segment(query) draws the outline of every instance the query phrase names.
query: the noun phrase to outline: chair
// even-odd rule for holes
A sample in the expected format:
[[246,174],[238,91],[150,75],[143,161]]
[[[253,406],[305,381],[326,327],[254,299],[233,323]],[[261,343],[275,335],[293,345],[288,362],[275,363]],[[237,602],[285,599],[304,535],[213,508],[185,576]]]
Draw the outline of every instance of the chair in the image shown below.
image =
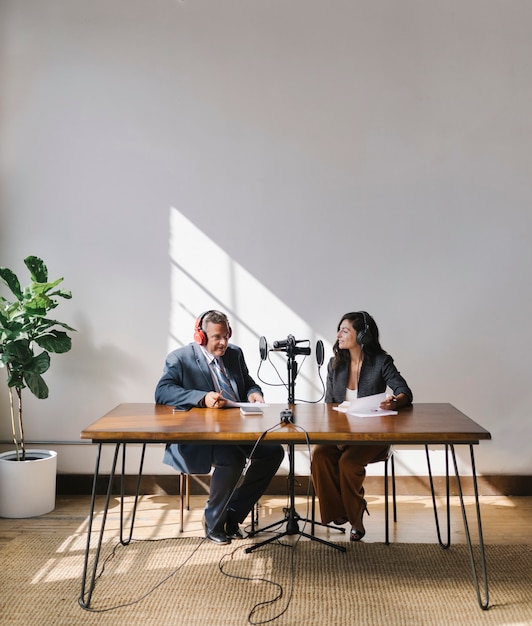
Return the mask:
[[[396,491],[395,474],[395,464],[394,457],[395,451],[391,445],[383,456],[375,460],[374,463],[379,462],[384,462],[384,484],[385,506],[385,544],[389,545],[389,481],[388,462],[391,467],[392,489],[393,520],[396,524],[397,520]],[[315,505],[316,495],[312,484],[311,520],[311,525],[312,533],[314,533],[315,525],[316,524],[344,532],[343,528],[333,525],[322,524],[315,521]]]
[[[179,532],[184,532],[184,514],[185,506],[187,511],[190,510],[190,474],[185,472],[180,472],[179,475],[180,509],[180,521]],[[258,501],[251,513],[251,529],[253,533],[258,524],[259,514],[259,504]]]
[[390,462],[391,469],[392,487],[393,522],[397,523],[396,485],[395,478],[395,462],[394,457],[395,451],[391,445],[383,461],[385,465],[384,480],[385,502],[385,544],[389,546],[389,488],[388,463]]
[[190,475],[181,471],[179,474],[179,483],[180,505],[180,522],[179,531],[180,533],[184,532],[184,517],[185,499],[186,501],[186,510],[190,510]]

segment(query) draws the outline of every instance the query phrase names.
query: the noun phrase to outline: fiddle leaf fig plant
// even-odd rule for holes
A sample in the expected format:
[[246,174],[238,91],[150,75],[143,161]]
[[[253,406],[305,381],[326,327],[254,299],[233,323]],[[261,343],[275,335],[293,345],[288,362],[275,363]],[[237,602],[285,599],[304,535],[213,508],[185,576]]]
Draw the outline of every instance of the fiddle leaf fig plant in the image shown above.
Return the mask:
[[0,277],[12,294],[10,301],[0,294],[0,367],[5,367],[7,372],[7,382],[9,397],[12,435],[18,461],[26,460],[26,452],[23,421],[22,389],[28,388],[35,397],[42,399],[48,398],[49,389],[42,375],[50,368],[50,353],[65,353],[71,349],[71,338],[64,330],[75,332],[75,329],[64,323],[48,317],[48,313],[59,305],[59,298],[71,299],[71,292],[57,287],[63,281],[63,277],[49,283],[48,270],[43,260],[35,256],[29,256],[23,260],[31,276],[31,283],[23,289],[14,271],[0,266]]

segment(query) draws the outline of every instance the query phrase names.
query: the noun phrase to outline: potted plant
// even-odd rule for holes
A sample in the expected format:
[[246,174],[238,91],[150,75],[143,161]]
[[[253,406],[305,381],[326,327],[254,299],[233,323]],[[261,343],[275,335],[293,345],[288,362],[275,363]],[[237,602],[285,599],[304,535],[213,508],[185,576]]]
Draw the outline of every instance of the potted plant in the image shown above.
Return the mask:
[[[48,387],[42,376],[50,368],[50,353],[65,353],[71,349],[71,339],[64,330],[75,331],[64,323],[48,317],[48,313],[59,305],[59,298],[70,299],[72,292],[57,288],[64,278],[49,282],[47,265],[37,256],[29,256],[23,260],[31,276],[31,283],[23,289],[16,274],[6,267],[0,267],[0,277],[15,298],[9,300],[0,295],[0,366],[6,369],[12,436],[15,450],[0,454],[0,517],[30,517],[51,511],[55,506],[57,455],[55,451],[26,449],[23,419],[22,391],[26,388],[39,399],[48,398]],[[49,464],[54,483],[49,486],[43,485],[41,481]],[[23,495],[25,488],[30,490],[28,496]]]

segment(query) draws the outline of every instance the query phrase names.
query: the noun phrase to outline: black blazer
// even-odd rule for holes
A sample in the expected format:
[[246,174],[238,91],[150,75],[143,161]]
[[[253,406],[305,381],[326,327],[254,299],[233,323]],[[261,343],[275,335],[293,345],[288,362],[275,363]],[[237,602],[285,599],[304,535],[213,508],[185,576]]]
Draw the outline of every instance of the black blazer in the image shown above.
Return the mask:
[[[374,356],[365,356],[362,365],[358,385],[358,398],[385,392],[388,386],[396,396],[401,393],[406,394],[412,403],[413,395],[406,381],[397,369],[391,356],[384,352]],[[332,368],[333,358],[331,358],[328,364],[327,380],[325,402],[336,403],[341,403],[345,400],[349,369],[348,363],[335,369]]]

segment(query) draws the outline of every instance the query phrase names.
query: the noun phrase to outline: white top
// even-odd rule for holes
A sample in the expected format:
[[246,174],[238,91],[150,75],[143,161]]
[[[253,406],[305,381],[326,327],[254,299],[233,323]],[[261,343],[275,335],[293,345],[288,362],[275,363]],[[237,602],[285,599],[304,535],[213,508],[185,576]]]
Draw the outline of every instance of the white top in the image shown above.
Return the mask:
[[346,389],[346,395],[345,400],[349,402],[355,401],[358,397],[358,393],[356,389],[354,390],[347,388]]

